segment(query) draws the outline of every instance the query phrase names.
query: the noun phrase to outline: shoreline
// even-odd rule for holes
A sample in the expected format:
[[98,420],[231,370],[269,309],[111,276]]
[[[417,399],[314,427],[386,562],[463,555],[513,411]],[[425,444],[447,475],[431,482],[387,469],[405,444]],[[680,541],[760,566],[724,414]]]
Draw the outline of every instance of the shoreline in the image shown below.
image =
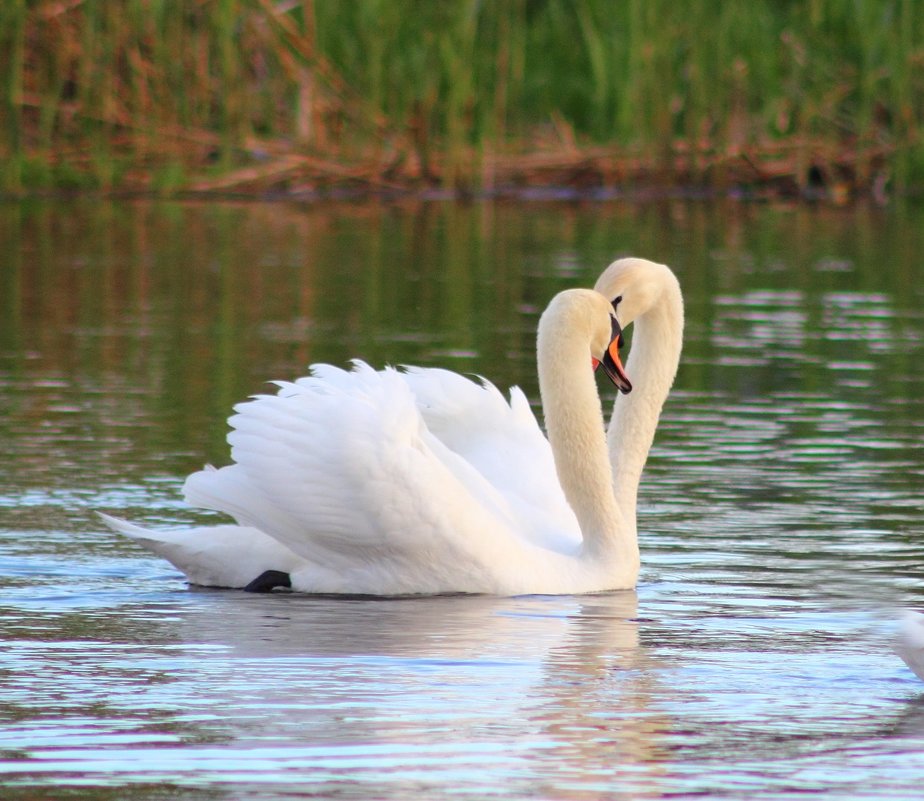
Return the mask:
[[[864,199],[882,205],[895,196],[912,197],[919,193],[914,186],[896,194],[891,191],[890,151],[887,147],[851,148],[823,143],[781,142],[724,153],[697,151],[680,144],[659,158],[630,156],[608,147],[545,149],[527,153],[482,155],[433,161],[422,168],[418,159],[406,153],[389,158],[327,159],[288,148],[252,144],[247,165],[206,176],[202,165],[180,167],[184,175],[173,185],[158,185],[155,168],[144,170],[127,168],[124,179],[110,186],[94,186],[91,173],[81,174],[85,184],[25,186],[18,191],[0,191],[0,199],[86,196],[190,199],[229,198],[317,202],[370,199],[397,201],[408,199],[435,200],[588,201],[625,200],[643,201],[671,197],[698,199],[786,200],[843,204]],[[452,184],[446,180],[450,170],[456,175]]]

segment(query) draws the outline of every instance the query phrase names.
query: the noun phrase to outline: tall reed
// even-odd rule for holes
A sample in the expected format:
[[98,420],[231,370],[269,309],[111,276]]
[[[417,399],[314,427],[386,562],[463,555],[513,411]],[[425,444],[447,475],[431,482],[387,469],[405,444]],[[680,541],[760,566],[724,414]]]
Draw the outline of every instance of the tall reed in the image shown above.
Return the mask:
[[0,7],[0,79],[2,83],[0,108],[3,120],[0,124],[0,185],[9,187],[15,190],[21,187],[22,156],[24,149],[23,114],[22,110],[25,49],[25,32],[26,9],[25,0],[11,0]]
[[533,0],[288,0],[5,0],[0,6],[0,181],[6,190],[47,185],[174,189],[201,184],[205,176],[243,171],[243,175],[288,174],[283,155],[294,154],[341,165],[380,162],[385,177],[455,186],[492,183],[491,160],[499,154],[608,147],[617,157],[650,165],[669,177],[682,155],[688,180],[722,181],[721,165],[739,157],[758,161],[756,173],[782,161],[803,182],[816,170],[848,160],[863,182],[886,174],[901,188],[924,183],[924,4],[914,0],[809,0],[804,4],[763,0]]

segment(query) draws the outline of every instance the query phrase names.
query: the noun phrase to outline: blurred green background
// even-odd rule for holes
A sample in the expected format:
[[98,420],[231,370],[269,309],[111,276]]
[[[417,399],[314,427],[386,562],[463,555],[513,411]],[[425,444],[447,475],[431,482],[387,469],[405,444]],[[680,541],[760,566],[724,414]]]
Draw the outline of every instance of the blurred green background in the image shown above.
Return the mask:
[[924,97],[924,3],[916,0],[424,0],[4,0],[0,10],[0,188],[8,192],[67,189],[313,193],[338,188],[387,191],[434,187],[475,192],[558,184],[584,190],[629,186],[768,187],[780,194],[821,189],[836,200],[855,193],[882,194],[924,186],[924,152],[920,135]]

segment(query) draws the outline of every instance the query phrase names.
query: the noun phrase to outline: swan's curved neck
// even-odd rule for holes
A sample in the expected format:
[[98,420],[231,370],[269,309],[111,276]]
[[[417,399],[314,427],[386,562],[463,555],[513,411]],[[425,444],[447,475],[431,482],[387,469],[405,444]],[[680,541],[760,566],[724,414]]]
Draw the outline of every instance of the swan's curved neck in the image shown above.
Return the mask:
[[675,376],[682,346],[683,306],[679,287],[672,273],[666,272],[663,284],[649,307],[634,320],[631,350],[625,369],[633,383],[633,390],[629,395],[617,396],[607,432],[607,439],[616,503],[635,527],[637,495],[642,474],[654,437],[661,411]]
[[[636,524],[636,498],[642,473],[652,444],[660,413],[679,364],[683,325],[683,302],[677,279],[667,267],[640,259],[625,259],[613,263],[598,280],[594,290],[569,290],[555,297],[540,321],[537,349],[539,379],[548,435],[562,489],[580,524],[585,556],[593,559],[617,581],[635,581],[639,564]],[[592,348],[598,353],[606,349],[611,309],[609,300],[621,297],[617,312],[623,325],[634,324],[632,347],[626,368],[635,389],[628,395],[617,397],[608,430],[604,432],[601,403],[589,362]],[[615,570],[623,572],[616,580]]]
[[[582,309],[580,304],[555,303],[564,293],[553,301],[540,323],[537,345],[538,374],[547,434],[553,451],[557,473],[564,493],[578,520],[582,532],[585,552],[598,557],[603,553],[619,558],[628,556],[637,561],[637,544],[634,537],[634,526],[627,527],[614,497],[611,472],[604,429],[601,403],[591,366],[591,318],[586,307]],[[604,321],[609,320],[604,310]]]

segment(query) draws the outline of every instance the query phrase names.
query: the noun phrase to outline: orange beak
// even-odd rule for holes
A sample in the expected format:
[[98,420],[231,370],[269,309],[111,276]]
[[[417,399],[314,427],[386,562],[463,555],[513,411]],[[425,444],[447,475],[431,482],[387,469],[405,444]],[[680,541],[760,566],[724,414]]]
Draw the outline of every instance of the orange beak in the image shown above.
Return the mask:
[[624,369],[619,353],[623,340],[621,327],[615,317],[612,317],[612,338],[601,360],[592,358],[594,371],[601,365],[607,375],[621,393],[626,394],[632,390],[632,385]]

